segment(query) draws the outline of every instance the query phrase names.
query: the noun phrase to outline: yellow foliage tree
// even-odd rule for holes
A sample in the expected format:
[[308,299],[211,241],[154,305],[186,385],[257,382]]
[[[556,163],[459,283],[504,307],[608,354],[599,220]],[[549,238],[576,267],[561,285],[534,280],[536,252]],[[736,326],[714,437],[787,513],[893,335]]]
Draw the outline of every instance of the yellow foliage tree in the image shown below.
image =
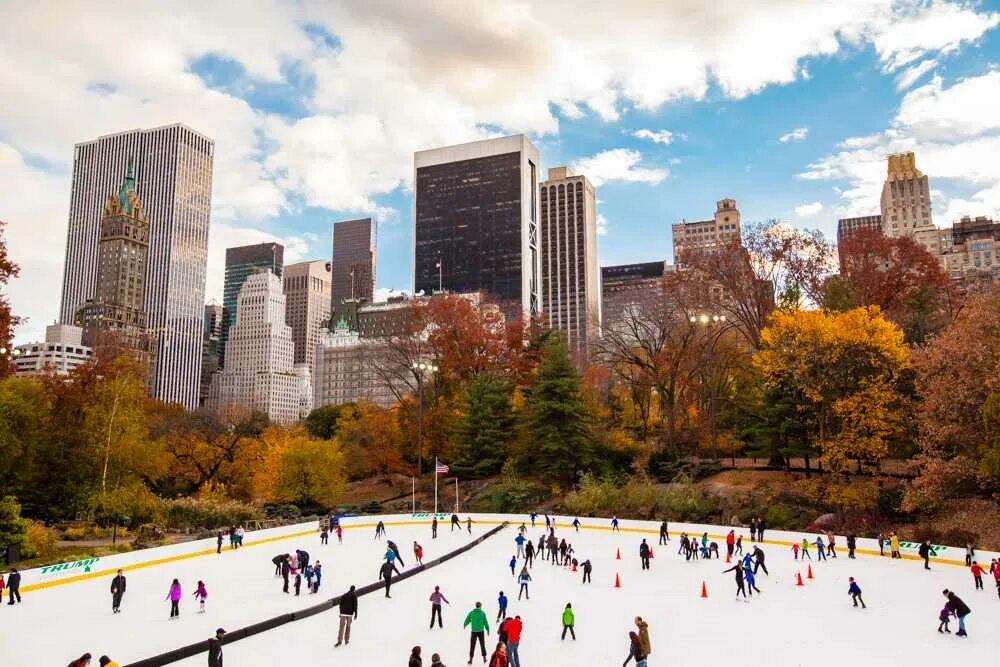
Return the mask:
[[813,431],[814,444],[820,448],[823,461],[834,470],[846,470],[849,462],[876,463],[886,455],[888,440],[899,427],[901,403],[897,388],[900,375],[909,364],[909,353],[900,328],[883,316],[877,307],[870,306],[839,313],[801,310],[776,311],[761,334],[762,347],[754,356],[754,365],[759,369],[767,386],[777,388],[798,398],[797,410]]
[[260,436],[263,449],[260,465],[253,472],[253,488],[256,496],[273,502],[288,502],[298,504],[317,504],[329,507],[335,505],[345,486],[345,465],[342,450],[336,441],[311,438],[303,426],[299,425],[288,427],[271,424]]

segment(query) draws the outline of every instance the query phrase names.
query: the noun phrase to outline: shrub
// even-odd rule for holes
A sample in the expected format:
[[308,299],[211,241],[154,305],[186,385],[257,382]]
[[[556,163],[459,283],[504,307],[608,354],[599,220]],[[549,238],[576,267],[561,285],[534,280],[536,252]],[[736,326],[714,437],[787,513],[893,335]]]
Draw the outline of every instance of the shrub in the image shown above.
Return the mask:
[[242,524],[260,517],[260,512],[257,507],[234,500],[226,500],[191,498],[180,498],[174,500],[164,501],[163,516],[168,527],[180,529],[210,529]]
[[614,513],[624,517],[645,518],[663,517],[670,520],[697,522],[717,519],[720,508],[719,501],[715,496],[691,484],[677,484],[661,489],[647,480],[630,480],[622,485],[609,478],[598,479],[588,474],[583,477],[577,489],[566,496],[563,506],[570,514],[599,516]]
[[525,480],[518,475],[511,465],[505,464],[504,471],[499,484],[495,486],[489,497],[488,503],[490,511],[502,513],[517,513],[530,511],[544,498],[544,489],[537,484]]
[[16,544],[24,545],[27,526],[27,521],[21,517],[21,507],[14,496],[7,495],[0,498],[0,546]]
[[796,520],[792,511],[784,505],[780,504],[774,504],[769,507],[765,514],[765,518],[768,528],[775,529],[790,529],[796,527]]
[[48,558],[56,553],[57,535],[56,531],[37,521],[29,521],[27,526],[26,535],[26,543],[23,556],[30,558]]

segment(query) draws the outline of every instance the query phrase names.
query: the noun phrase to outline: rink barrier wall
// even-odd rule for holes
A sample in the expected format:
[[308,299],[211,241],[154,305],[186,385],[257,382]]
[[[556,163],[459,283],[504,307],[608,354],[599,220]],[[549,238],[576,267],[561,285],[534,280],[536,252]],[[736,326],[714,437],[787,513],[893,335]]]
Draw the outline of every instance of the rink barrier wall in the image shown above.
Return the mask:
[[[292,622],[304,619],[335,608],[339,605],[341,596],[337,596],[321,603],[264,620],[235,630],[227,631],[222,643],[226,645],[273,629]],[[508,521],[502,521],[496,526],[467,544],[421,565],[410,568],[392,579],[393,584],[407,579],[433,568],[469,551],[501,531],[508,525]],[[187,659],[208,651],[208,640],[203,640],[151,657],[126,664],[125,667],[158,667]],[[382,589],[385,584],[381,580],[356,588],[356,593],[359,598]],[[385,526],[396,525],[419,524],[427,522],[386,522]],[[354,524],[350,528],[374,527],[376,523]],[[477,521],[477,523],[494,523],[490,522]]]

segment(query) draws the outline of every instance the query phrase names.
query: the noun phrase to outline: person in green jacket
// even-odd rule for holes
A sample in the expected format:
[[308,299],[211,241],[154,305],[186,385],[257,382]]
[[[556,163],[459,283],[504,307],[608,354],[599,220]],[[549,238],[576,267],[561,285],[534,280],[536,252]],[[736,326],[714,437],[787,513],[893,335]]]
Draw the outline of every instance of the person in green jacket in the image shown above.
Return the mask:
[[484,662],[487,658],[484,635],[489,635],[489,629],[488,620],[485,613],[482,609],[482,603],[477,601],[474,609],[469,612],[464,622],[463,627],[470,627],[471,633],[470,637],[469,664],[471,664],[474,655],[476,642],[478,641]]
[[567,603],[562,615],[563,630],[561,639],[564,640],[568,629],[569,632],[573,640],[575,641],[575,633],[574,628],[575,618],[571,603]]

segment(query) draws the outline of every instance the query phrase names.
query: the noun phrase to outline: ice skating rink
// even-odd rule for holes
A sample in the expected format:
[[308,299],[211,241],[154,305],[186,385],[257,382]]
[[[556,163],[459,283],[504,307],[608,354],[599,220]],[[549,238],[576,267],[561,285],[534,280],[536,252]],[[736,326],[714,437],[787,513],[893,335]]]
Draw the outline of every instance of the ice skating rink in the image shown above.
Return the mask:
[[[757,574],[760,591],[746,602],[736,599],[733,573],[725,573],[725,528],[671,524],[669,546],[657,546],[659,524],[622,520],[620,533],[611,533],[608,519],[585,519],[579,533],[571,528],[572,517],[558,517],[556,535],[573,544],[577,559],[593,561],[593,584],[581,584],[582,574],[539,560],[531,571],[530,600],[517,600],[518,588],[508,569],[518,525],[528,523],[528,537],[536,542],[544,530],[544,518],[532,529],[526,516],[474,515],[473,538],[506,519],[511,525],[465,554],[392,586],[392,600],[379,591],[361,598],[350,644],[335,648],[337,615],[334,609],[225,646],[225,664],[238,667],[285,665],[403,665],[414,645],[422,646],[425,666],[435,651],[452,667],[468,660],[469,634],[461,622],[478,599],[491,619],[487,651],[496,645],[497,595],[502,589],[510,599],[508,614],[523,617],[520,653],[523,665],[619,665],[625,658],[633,617],[641,614],[649,623],[652,650],[649,665],[838,665],[928,665],[959,661],[968,665],[995,665],[1000,651],[1000,601],[991,574],[984,577],[985,591],[976,591],[959,549],[940,550],[939,559],[960,563],[932,562],[929,573],[918,560],[879,558],[874,540],[860,540],[857,560],[848,560],[844,537],[838,537],[839,558],[822,562],[794,560],[788,542],[813,534],[767,531],[764,548],[769,575]],[[376,517],[345,518],[344,545],[321,546],[314,524],[248,533],[244,549],[214,554],[214,540],[100,559],[84,574],[77,568],[55,573],[25,572],[23,605],[0,608],[5,665],[62,665],[88,650],[96,657],[106,653],[121,665],[209,637],[218,626],[231,630],[309,605],[376,580],[386,542],[373,540]],[[449,531],[446,515],[440,519],[439,539],[431,540],[428,515],[382,517],[408,568],[413,564],[412,542],[422,543],[425,562],[469,542],[469,534]],[[323,564],[324,576],[320,595],[284,595],[270,558],[302,548]],[[967,640],[936,632],[944,587],[955,591],[970,608]],[[700,536],[704,530],[720,547],[722,559],[687,561],[678,554],[680,530]],[[109,585],[117,566],[125,567],[128,587],[120,615],[111,614]],[[451,604],[444,607],[444,629],[429,630],[430,595],[437,584]],[[168,621],[167,588],[175,576],[185,588],[179,620]],[[561,641],[561,612],[568,601],[574,606],[577,639]],[[197,579],[205,580],[209,594],[207,613],[199,614],[192,595]],[[849,575],[859,581],[868,609],[853,608],[847,592]],[[637,547],[644,536],[655,549],[650,571],[641,571]],[[976,559],[987,568],[995,553],[979,552]],[[176,664],[205,665],[203,654]],[[796,573],[802,573],[805,586],[796,586]],[[744,549],[752,546],[743,528]],[[915,545],[903,549],[904,555],[915,553]],[[703,581],[709,597],[700,597]],[[623,587],[613,587],[617,573]],[[814,579],[806,577],[811,562]]]

